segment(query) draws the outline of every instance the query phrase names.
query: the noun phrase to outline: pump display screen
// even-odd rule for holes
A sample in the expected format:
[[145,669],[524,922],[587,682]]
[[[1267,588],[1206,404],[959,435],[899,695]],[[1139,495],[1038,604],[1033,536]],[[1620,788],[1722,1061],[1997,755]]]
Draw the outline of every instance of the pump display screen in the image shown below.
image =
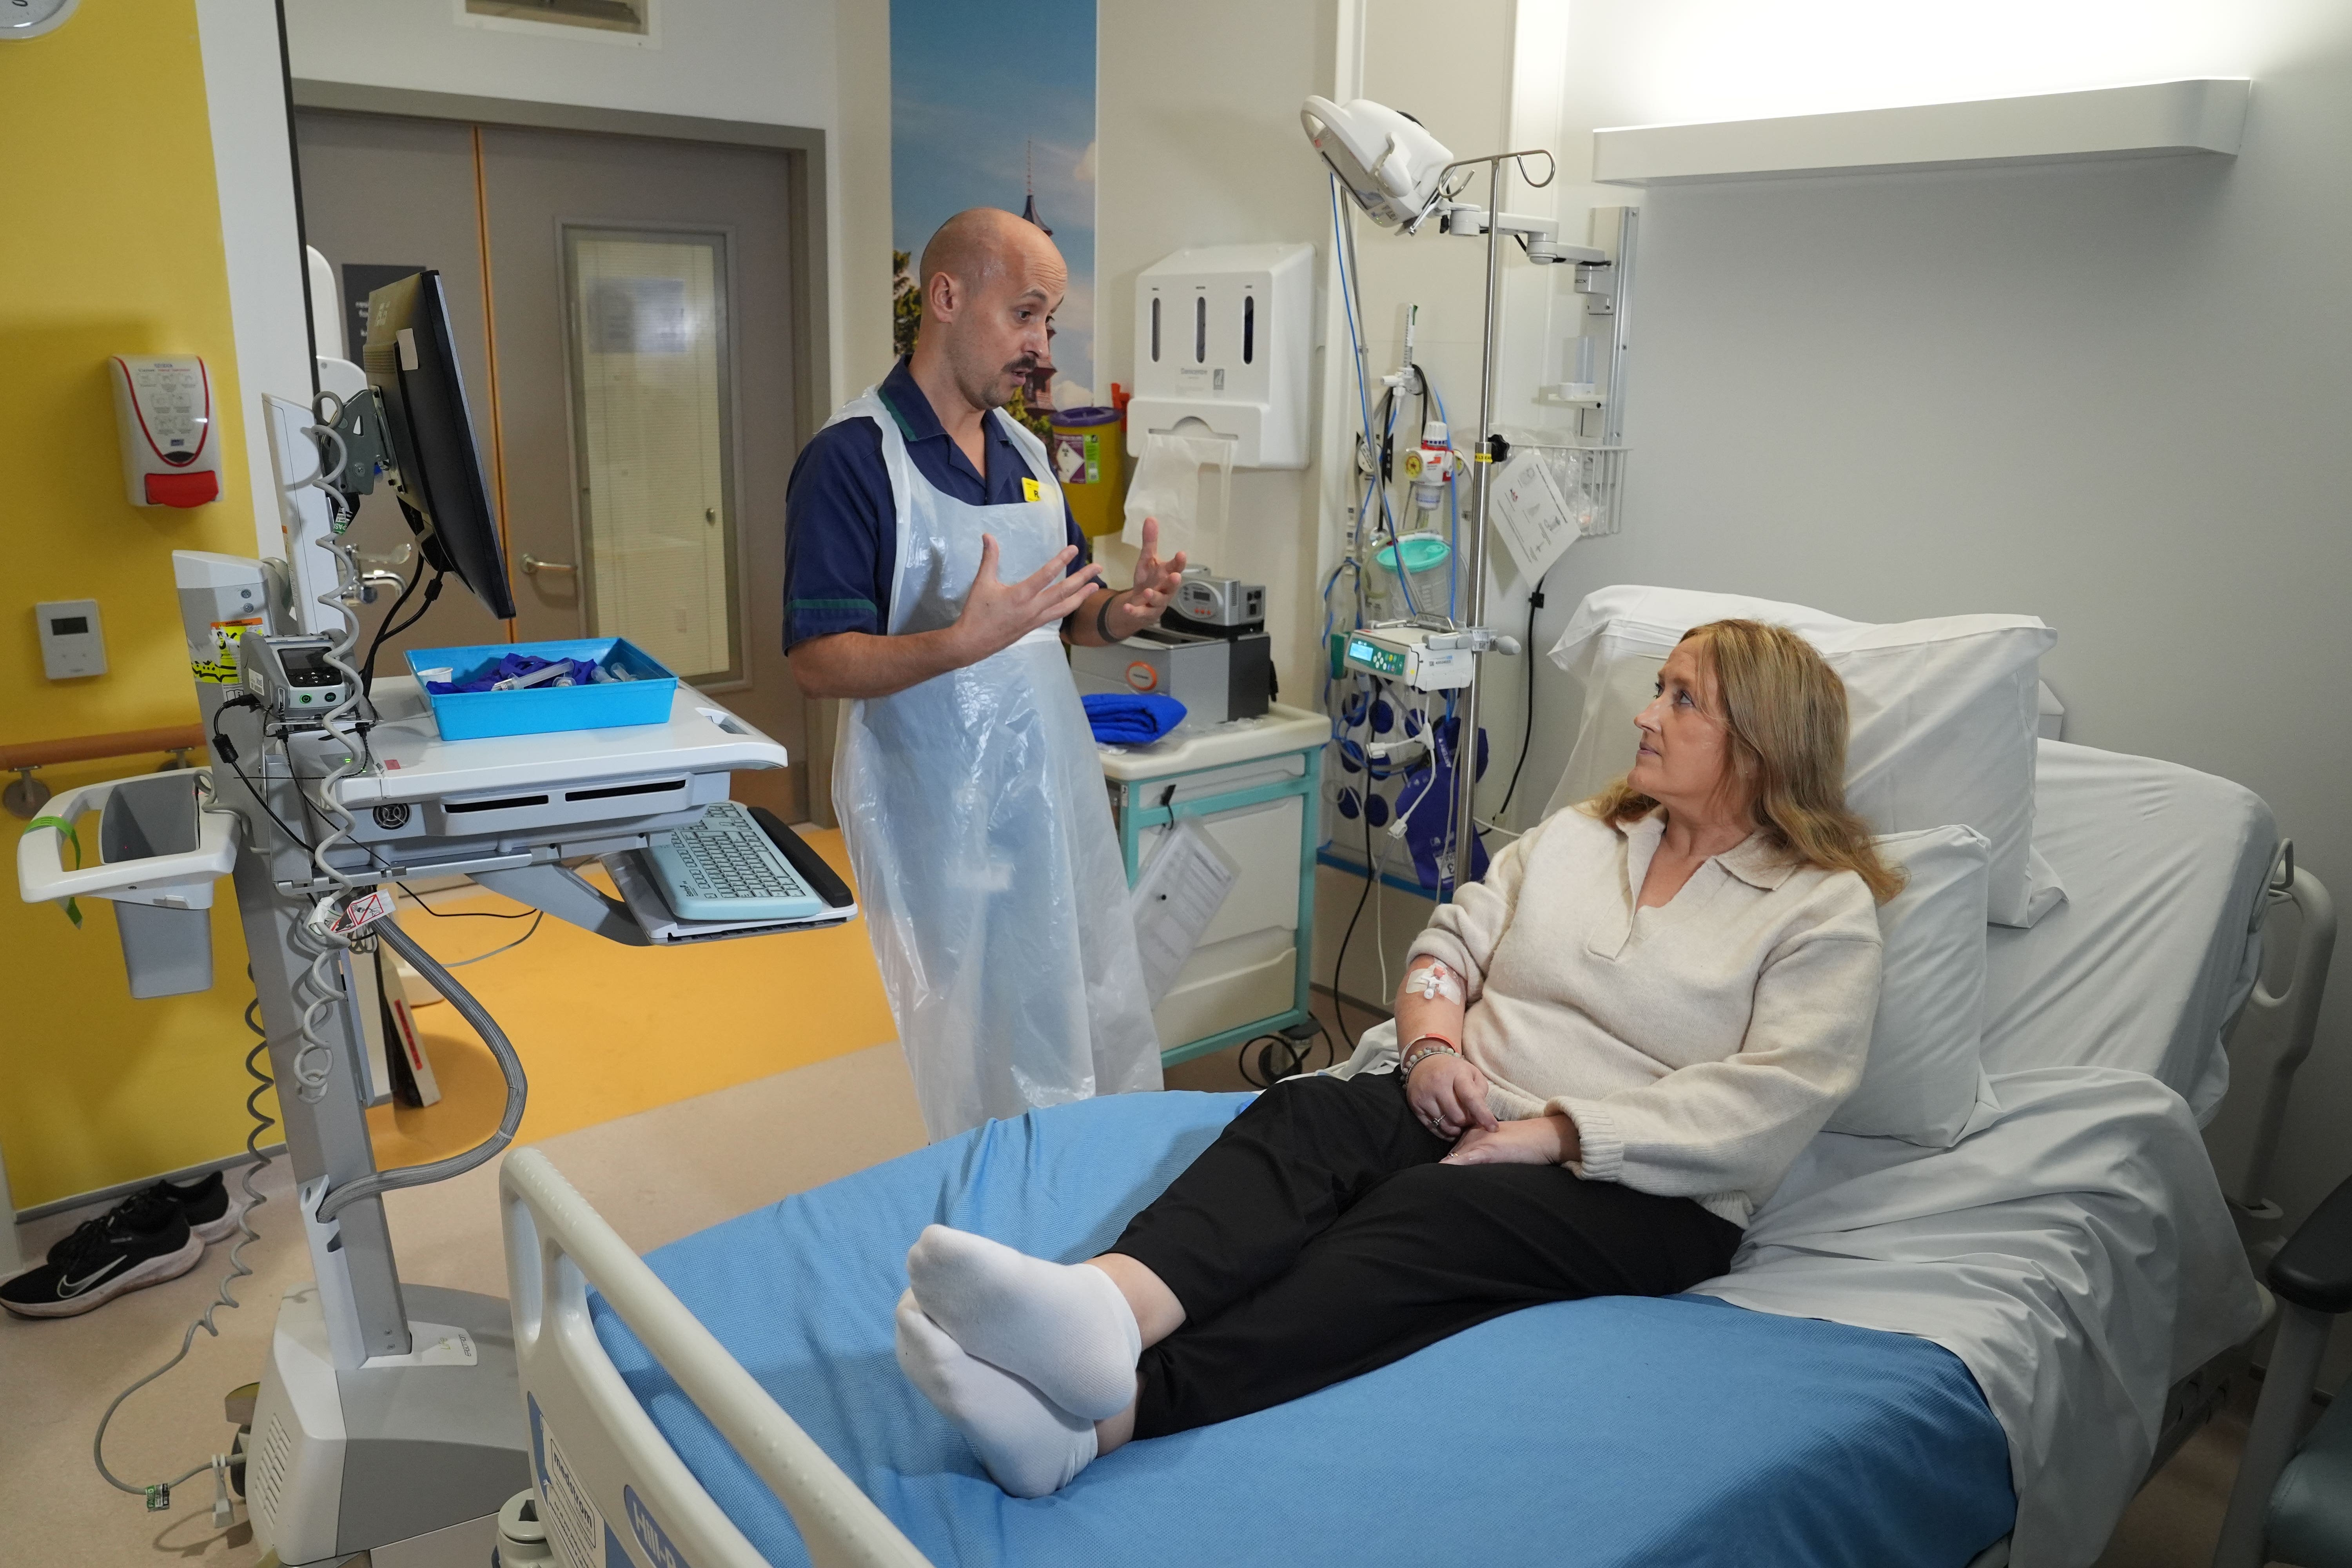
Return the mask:
[[1349,638],[1347,649],[1347,658],[1349,662],[1381,675],[1402,678],[1405,671],[1405,658],[1402,652],[1381,646],[1361,636]]
[[280,657],[289,685],[297,688],[318,688],[339,684],[342,678],[325,661],[325,649],[308,647],[294,647],[279,649]]

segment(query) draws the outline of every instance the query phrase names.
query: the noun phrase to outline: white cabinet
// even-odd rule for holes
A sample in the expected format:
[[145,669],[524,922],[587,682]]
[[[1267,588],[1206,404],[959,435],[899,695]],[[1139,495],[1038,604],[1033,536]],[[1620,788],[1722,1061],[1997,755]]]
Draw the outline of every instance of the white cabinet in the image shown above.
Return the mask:
[[1307,1025],[1315,857],[1307,808],[1319,791],[1319,757],[1330,732],[1327,718],[1275,703],[1263,717],[1178,734],[1149,747],[1103,747],[1101,756],[1130,885],[1179,819],[1197,817],[1235,868],[1240,877],[1154,1015],[1166,1062],[1178,1062],[1261,1036]]

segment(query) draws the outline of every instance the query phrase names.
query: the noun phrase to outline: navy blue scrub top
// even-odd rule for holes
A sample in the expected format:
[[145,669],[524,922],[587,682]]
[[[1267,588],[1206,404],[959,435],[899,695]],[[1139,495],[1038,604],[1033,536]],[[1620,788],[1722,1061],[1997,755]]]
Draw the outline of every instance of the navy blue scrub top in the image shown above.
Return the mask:
[[[786,651],[806,638],[845,632],[884,633],[896,563],[895,506],[883,452],[882,432],[871,418],[856,417],[828,426],[810,440],[796,461],[788,484],[783,641]],[[996,418],[983,419],[986,474],[982,476],[948,434],[902,358],[880,384],[881,396],[898,413],[912,465],[924,480],[951,498],[977,506],[1024,502],[1024,479],[1034,479],[1021,451]],[[1075,573],[1088,561],[1087,542],[1065,502],[1068,542],[1079,551],[1068,568]]]

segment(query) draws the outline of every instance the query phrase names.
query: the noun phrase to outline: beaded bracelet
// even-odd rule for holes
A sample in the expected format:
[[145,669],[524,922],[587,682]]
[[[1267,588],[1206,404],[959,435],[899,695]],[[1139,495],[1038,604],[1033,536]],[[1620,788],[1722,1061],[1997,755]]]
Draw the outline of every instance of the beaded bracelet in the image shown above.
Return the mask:
[[1409,1079],[1412,1073],[1422,1062],[1435,1055],[1451,1055],[1461,1060],[1461,1053],[1452,1045],[1432,1037],[1421,1037],[1432,1042],[1423,1046],[1417,1040],[1414,1047],[1402,1060],[1401,1070],[1404,1078]]

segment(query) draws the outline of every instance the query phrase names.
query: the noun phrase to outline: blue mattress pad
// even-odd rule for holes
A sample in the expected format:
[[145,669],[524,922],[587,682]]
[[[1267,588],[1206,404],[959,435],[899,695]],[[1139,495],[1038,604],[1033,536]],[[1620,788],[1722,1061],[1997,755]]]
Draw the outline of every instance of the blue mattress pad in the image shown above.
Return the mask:
[[[1216,1134],[1250,1097],[1173,1092],[1103,1098],[1003,1121],[717,1226],[650,1254],[654,1272],[935,1563],[1625,1564],[1960,1565],[2008,1531],[2014,1511],[2006,1441],[1964,1364],[1943,1347],[1916,1337],[1744,1310],[1704,1297],[1609,1298],[1530,1308],[1486,1323],[1391,1366],[1240,1420],[1129,1446],[1093,1464],[1058,1495],[1010,1499],[990,1481],[960,1436],[903,1377],[894,1359],[892,1310],[907,1282],[903,1254],[925,1225],[942,1222],[1063,1261],[1097,1254]],[[600,1300],[593,1301],[597,1331],[623,1376],[703,1487],[772,1563],[809,1562],[787,1512]]]

